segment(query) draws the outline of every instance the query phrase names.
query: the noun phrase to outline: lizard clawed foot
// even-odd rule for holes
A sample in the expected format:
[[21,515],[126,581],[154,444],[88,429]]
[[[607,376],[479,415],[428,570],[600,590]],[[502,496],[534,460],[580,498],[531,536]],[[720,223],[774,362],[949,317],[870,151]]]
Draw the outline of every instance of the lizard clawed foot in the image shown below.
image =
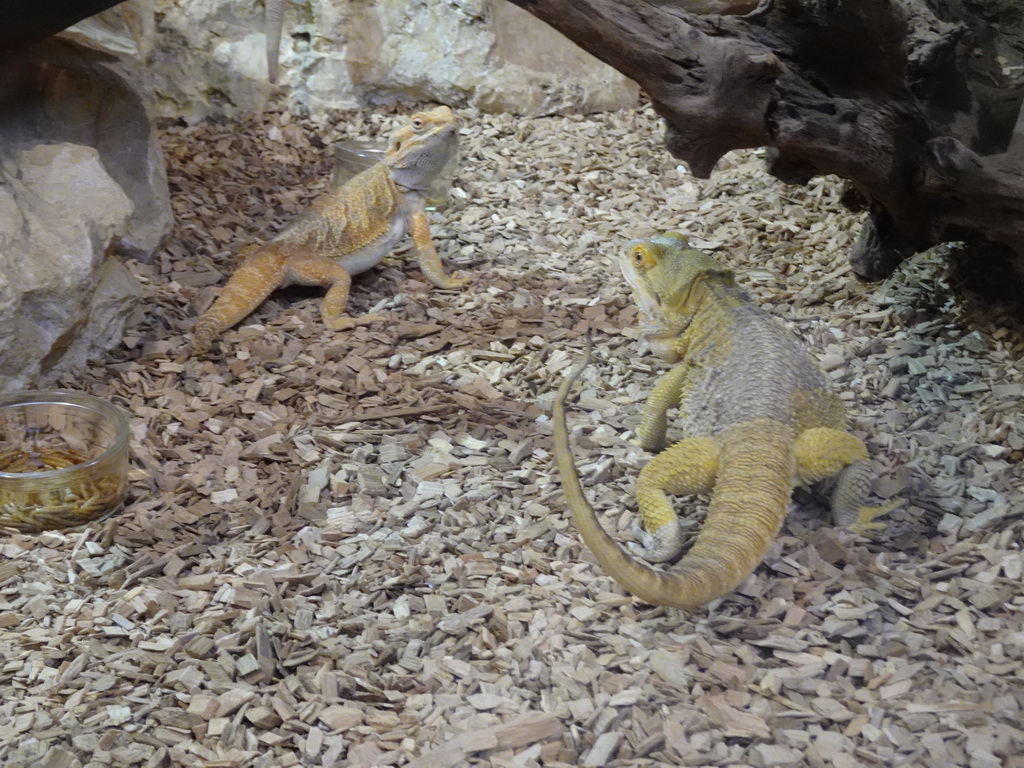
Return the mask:
[[442,277],[433,281],[436,287],[443,289],[454,289],[463,287],[467,285],[471,282],[470,278],[460,276],[460,273],[456,272],[447,277]]
[[361,316],[355,318],[345,315],[329,319],[324,317],[324,321],[328,328],[335,331],[340,331],[349,330],[356,327],[370,324],[387,319],[385,315],[375,313]]
[[897,499],[889,503],[881,506],[873,507],[864,506],[859,508],[857,519],[848,526],[851,531],[859,534],[863,534],[873,530],[878,530],[886,528],[886,523],[874,519],[897,508],[903,503],[903,499]]
[[683,549],[683,536],[678,520],[661,526],[654,533],[648,532],[638,520],[633,531],[635,538],[642,548],[642,556],[650,563],[660,563],[675,560]]

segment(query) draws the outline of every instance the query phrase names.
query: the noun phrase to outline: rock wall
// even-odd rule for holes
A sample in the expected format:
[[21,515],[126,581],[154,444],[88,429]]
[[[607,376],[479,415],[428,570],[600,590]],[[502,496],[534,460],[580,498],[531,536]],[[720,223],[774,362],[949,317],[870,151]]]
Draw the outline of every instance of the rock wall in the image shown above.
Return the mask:
[[400,102],[442,102],[452,106],[473,106],[486,111],[538,114],[610,110],[633,105],[639,93],[635,84],[586,53],[525,12],[502,0],[286,0],[280,57],[282,74],[276,87],[267,82],[263,4],[224,0],[156,0],[158,21],[151,65],[160,114],[198,120],[209,115],[258,111],[273,105],[316,116],[332,109]]

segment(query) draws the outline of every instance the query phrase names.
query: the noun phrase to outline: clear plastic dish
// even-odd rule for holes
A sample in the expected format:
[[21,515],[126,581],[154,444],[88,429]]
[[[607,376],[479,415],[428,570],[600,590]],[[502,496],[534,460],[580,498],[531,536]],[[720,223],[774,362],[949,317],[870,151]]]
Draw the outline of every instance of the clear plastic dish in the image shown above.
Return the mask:
[[31,532],[71,527],[94,521],[114,511],[123,501],[126,494],[129,453],[129,421],[120,408],[85,393],[61,390],[49,390],[0,395],[0,528]]

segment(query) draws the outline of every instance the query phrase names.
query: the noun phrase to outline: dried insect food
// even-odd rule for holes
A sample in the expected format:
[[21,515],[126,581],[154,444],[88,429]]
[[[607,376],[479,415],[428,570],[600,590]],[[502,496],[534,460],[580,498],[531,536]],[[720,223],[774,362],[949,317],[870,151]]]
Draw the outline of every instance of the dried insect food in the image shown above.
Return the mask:
[[114,475],[97,477],[89,473],[78,473],[67,483],[51,473],[87,463],[91,457],[76,450],[70,449],[45,449],[39,452],[14,449],[0,453],[0,472],[11,474],[30,473],[41,476],[32,483],[0,484],[0,528],[14,528],[22,532],[32,532],[55,528],[64,528],[91,522],[116,508],[123,499],[126,489],[126,478]]
[[127,421],[117,409],[104,402],[81,393],[56,391],[28,393],[7,397],[0,405],[0,528],[16,529],[24,533],[76,526],[96,520],[119,507],[127,491]]

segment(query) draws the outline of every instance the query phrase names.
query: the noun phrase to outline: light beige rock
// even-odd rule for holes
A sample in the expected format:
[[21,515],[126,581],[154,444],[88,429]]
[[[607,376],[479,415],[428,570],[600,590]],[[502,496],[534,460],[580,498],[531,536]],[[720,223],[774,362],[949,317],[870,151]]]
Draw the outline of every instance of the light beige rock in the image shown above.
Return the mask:
[[[37,385],[63,366],[77,364],[98,348],[108,348],[111,334],[120,336],[120,324],[138,299],[138,287],[134,280],[125,288],[123,268],[107,250],[126,229],[133,210],[131,200],[105,170],[96,148],[66,144],[40,145],[0,160],[0,392]],[[89,320],[94,310],[104,327],[91,327]]]
[[136,88],[130,71],[103,53],[98,53],[68,41],[53,39],[27,49],[6,67],[0,86],[0,140],[4,147],[16,152],[44,143],[71,143],[95,147],[107,172],[124,189],[135,205],[131,223],[122,236],[123,251],[145,259],[160,243],[170,229],[172,218],[162,153],[148,113],[144,94]]
[[23,147],[37,141],[65,141],[97,147],[107,172],[120,184],[136,206],[131,221],[119,244],[122,254],[146,260],[171,230],[172,217],[163,156],[151,117],[153,97],[149,58],[156,41],[154,0],[130,0],[69,28],[51,45],[40,46],[29,53],[27,69],[31,71],[33,59],[48,61],[37,80],[39,88],[30,107],[34,124],[27,122],[17,139]]
[[148,260],[169,232],[172,216],[162,153],[149,114],[144,61],[155,40],[152,0],[133,0],[7,58],[0,84],[0,391],[44,385],[58,373],[71,370],[120,342],[125,319],[139,301],[142,287],[118,257],[127,256]]
[[635,104],[639,92],[635,84],[586,53],[529,14],[503,0],[364,0],[357,2],[331,0],[285,1],[279,85],[267,82],[263,6],[234,0],[156,0],[160,16],[152,65],[161,114],[196,120],[212,114],[231,114],[258,111],[274,104],[312,115],[369,104],[437,101],[453,106],[472,106],[482,110],[537,114],[610,110]]
[[88,17],[61,33],[61,38],[95,50],[142,63],[153,49],[156,41],[155,20],[155,0],[126,0],[104,12]]

